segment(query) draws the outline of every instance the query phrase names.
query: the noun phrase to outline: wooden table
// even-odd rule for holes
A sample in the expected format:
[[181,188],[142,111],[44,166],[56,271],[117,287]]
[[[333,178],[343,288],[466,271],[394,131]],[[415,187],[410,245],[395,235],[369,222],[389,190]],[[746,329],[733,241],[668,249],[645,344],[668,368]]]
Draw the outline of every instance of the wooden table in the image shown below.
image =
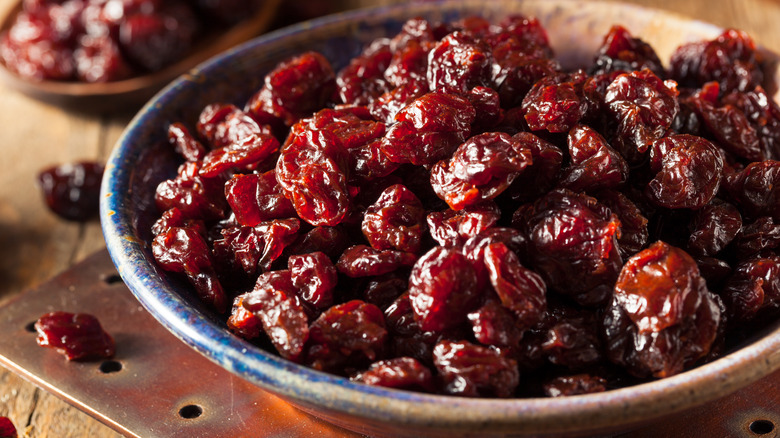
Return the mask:
[[[0,86],[0,134],[2,141],[0,152],[0,281],[0,302],[67,269],[93,252],[105,246],[98,221],[82,224],[63,221],[49,212],[43,204],[36,182],[38,172],[46,166],[79,160],[105,160],[113,145],[132,116],[132,109],[113,115],[83,115],[43,104]],[[0,367],[0,416],[10,417],[22,436],[41,437],[117,437],[117,433],[78,410]],[[674,11],[722,26],[746,29],[760,44],[780,52],[780,2],[767,0],[724,0],[717,2],[705,0],[629,0],[630,2]],[[0,0],[0,13],[4,14],[13,4],[14,0]],[[364,0],[353,4],[371,2]]]

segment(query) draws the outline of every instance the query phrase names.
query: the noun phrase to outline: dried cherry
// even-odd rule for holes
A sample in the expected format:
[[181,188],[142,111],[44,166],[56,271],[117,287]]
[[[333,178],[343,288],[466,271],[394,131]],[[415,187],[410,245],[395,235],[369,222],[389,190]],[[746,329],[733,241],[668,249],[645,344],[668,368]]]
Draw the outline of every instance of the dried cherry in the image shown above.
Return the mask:
[[434,388],[434,381],[431,371],[425,366],[415,359],[407,357],[400,357],[392,359],[375,362],[365,371],[359,373],[351,378],[353,380],[372,385],[394,388],[416,390],[426,392],[432,392]]
[[241,306],[259,319],[263,329],[281,356],[294,361],[298,361],[310,334],[307,316],[297,294],[297,289],[293,282],[291,272],[287,270],[281,270],[261,274],[258,278],[254,289],[242,297]]
[[527,233],[533,266],[539,271],[548,287],[557,292],[569,296],[580,304],[589,306],[602,305],[610,298],[612,286],[617,278],[622,262],[619,252],[617,239],[619,235],[620,223],[616,216],[594,198],[564,189],[556,189],[539,199],[524,213],[520,224]]
[[76,163],[59,165],[42,170],[38,175],[38,179],[46,204],[52,212],[65,219],[76,221],[85,221],[97,215],[99,207],[99,193],[104,167],[101,163],[84,161]]
[[423,234],[426,229],[425,210],[421,202],[411,191],[401,184],[396,184],[385,189],[374,204],[369,207],[364,214],[362,224],[362,232],[373,248],[381,250],[390,249],[413,253],[418,253],[421,247]]
[[604,378],[587,374],[577,374],[577,375],[557,377],[545,383],[543,386],[545,394],[549,397],[556,397],[577,395],[593,393],[604,392],[607,388],[607,382]]
[[469,101],[457,95],[440,92],[431,92],[414,100],[396,114],[395,121],[382,141],[382,151],[391,161],[399,163],[410,163],[415,165],[432,164],[448,156],[469,137],[476,113]]
[[519,383],[519,371],[515,360],[503,357],[499,350],[473,344],[466,341],[457,342],[447,341],[441,341],[435,346],[433,353],[435,365],[444,382],[444,392],[448,394],[473,397],[480,396],[508,397],[512,396]]
[[708,290],[695,262],[687,253],[680,249],[659,241],[629,259],[622,269],[615,285],[614,295],[604,317],[604,326],[608,356],[614,362],[625,366],[630,373],[639,376],[667,377],[680,372],[708,354],[723,321],[720,298]]
[[97,318],[92,315],[83,313],[72,313],[61,311],[54,311],[41,316],[35,323],[35,328],[38,334],[37,339],[38,345],[54,348],[60,353],[66,356],[67,360],[84,361],[111,358],[115,352],[115,344],[113,339],[102,327]]
[[494,198],[504,191],[512,182],[532,161],[532,152],[524,147],[523,143],[504,133],[484,133],[472,137],[456,149],[449,160],[437,162],[431,169],[431,185],[439,197],[446,201],[453,210],[461,210],[465,207],[475,205]]
[[458,325],[466,321],[467,314],[478,306],[481,296],[481,292],[477,275],[470,261],[459,250],[436,247],[421,257],[415,264],[410,276],[409,285],[409,297],[414,313],[414,317],[423,331],[441,331]]

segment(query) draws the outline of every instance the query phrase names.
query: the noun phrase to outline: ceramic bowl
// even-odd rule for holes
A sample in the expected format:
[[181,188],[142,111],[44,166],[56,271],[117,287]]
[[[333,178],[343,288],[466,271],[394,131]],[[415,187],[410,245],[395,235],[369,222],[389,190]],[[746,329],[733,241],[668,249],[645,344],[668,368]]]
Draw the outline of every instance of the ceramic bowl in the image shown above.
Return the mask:
[[273,32],[229,51],[187,73],[159,93],[135,117],[116,146],[108,162],[102,190],[101,220],[109,252],[124,281],[142,304],[177,337],[224,368],[312,414],[352,430],[375,435],[489,436],[587,433],[621,429],[724,396],[780,368],[780,328],[774,326],[739,349],[715,361],[673,377],[603,393],[552,399],[474,399],[433,395],[365,386],[292,363],[232,335],[219,317],[202,306],[187,287],[156,267],[151,254],[149,228],[156,215],[152,195],[158,182],[175,174],[176,162],[165,142],[167,124],[177,120],[193,125],[202,107],[211,102],[232,102],[241,106],[261,84],[263,75],[283,59],[306,50],[320,50],[338,69],[374,38],[394,34],[408,17],[421,16],[434,20],[452,20],[475,12],[495,22],[513,12],[539,18],[547,29],[556,55],[567,65],[587,64],[611,25],[620,23],[655,47],[665,60],[680,43],[713,37],[720,33],[719,28],[671,14],[622,4],[558,0],[542,1],[483,1],[429,2],[347,12]]

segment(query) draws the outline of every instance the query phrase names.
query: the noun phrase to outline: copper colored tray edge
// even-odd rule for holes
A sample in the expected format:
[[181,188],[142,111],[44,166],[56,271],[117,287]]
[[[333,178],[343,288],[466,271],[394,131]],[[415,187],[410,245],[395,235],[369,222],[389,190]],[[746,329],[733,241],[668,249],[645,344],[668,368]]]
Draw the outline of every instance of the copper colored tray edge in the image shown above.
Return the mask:
[[[167,331],[142,307],[120,280],[106,251],[100,251],[46,283],[23,293],[6,302],[0,309],[0,364],[34,384],[59,397],[124,435],[132,437],[204,437],[227,436],[287,437],[311,436],[322,437],[358,436],[352,433],[301,412],[282,400],[231,374],[191,349]],[[32,324],[41,315],[56,310],[94,314],[116,341],[116,356],[110,361],[70,362],[53,350],[36,345]]]

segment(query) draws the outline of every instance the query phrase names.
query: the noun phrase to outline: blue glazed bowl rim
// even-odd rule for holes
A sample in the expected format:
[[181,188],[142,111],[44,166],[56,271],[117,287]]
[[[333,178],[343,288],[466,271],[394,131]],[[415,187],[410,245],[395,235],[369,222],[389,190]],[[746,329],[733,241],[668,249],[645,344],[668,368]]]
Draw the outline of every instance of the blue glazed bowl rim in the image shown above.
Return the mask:
[[[263,350],[230,333],[180,298],[170,284],[163,280],[145,254],[145,245],[133,232],[132,213],[124,207],[124,195],[130,192],[131,171],[127,166],[138,158],[137,139],[143,127],[155,119],[157,110],[170,103],[181,87],[192,86],[188,77],[204,75],[248,51],[270,46],[318,27],[357,22],[403,8],[397,5],[351,11],[302,23],[272,32],[241,45],[205,62],[183,77],[178,78],[155,96],[131,121],[109,157],[102,185],[100,209],[101,223],[109,254],[128,288],[151,314],[172,333],[193,348],[232,373],[287,399],[313,408],[376,420],[425,425],[449,425],[489,424],[495,427],[524,425],[545,428],[557,422],[566,423],[579,416],[582,420],[621,416],[625,422],[672,411],[693,394],[697,403],[723,396],[780,367],[780,328],[744,347],[719,359],[678,375],[656,381],[595,394],[558,398],[520,399],[476,399],[425,394],[364,385],[295,364]],[[430,7],[457,7],[462,1],[429,2]],[[645,13],[652,10],[637,6],[621,5]],[[751,366],[756,372],[746,372]]]

